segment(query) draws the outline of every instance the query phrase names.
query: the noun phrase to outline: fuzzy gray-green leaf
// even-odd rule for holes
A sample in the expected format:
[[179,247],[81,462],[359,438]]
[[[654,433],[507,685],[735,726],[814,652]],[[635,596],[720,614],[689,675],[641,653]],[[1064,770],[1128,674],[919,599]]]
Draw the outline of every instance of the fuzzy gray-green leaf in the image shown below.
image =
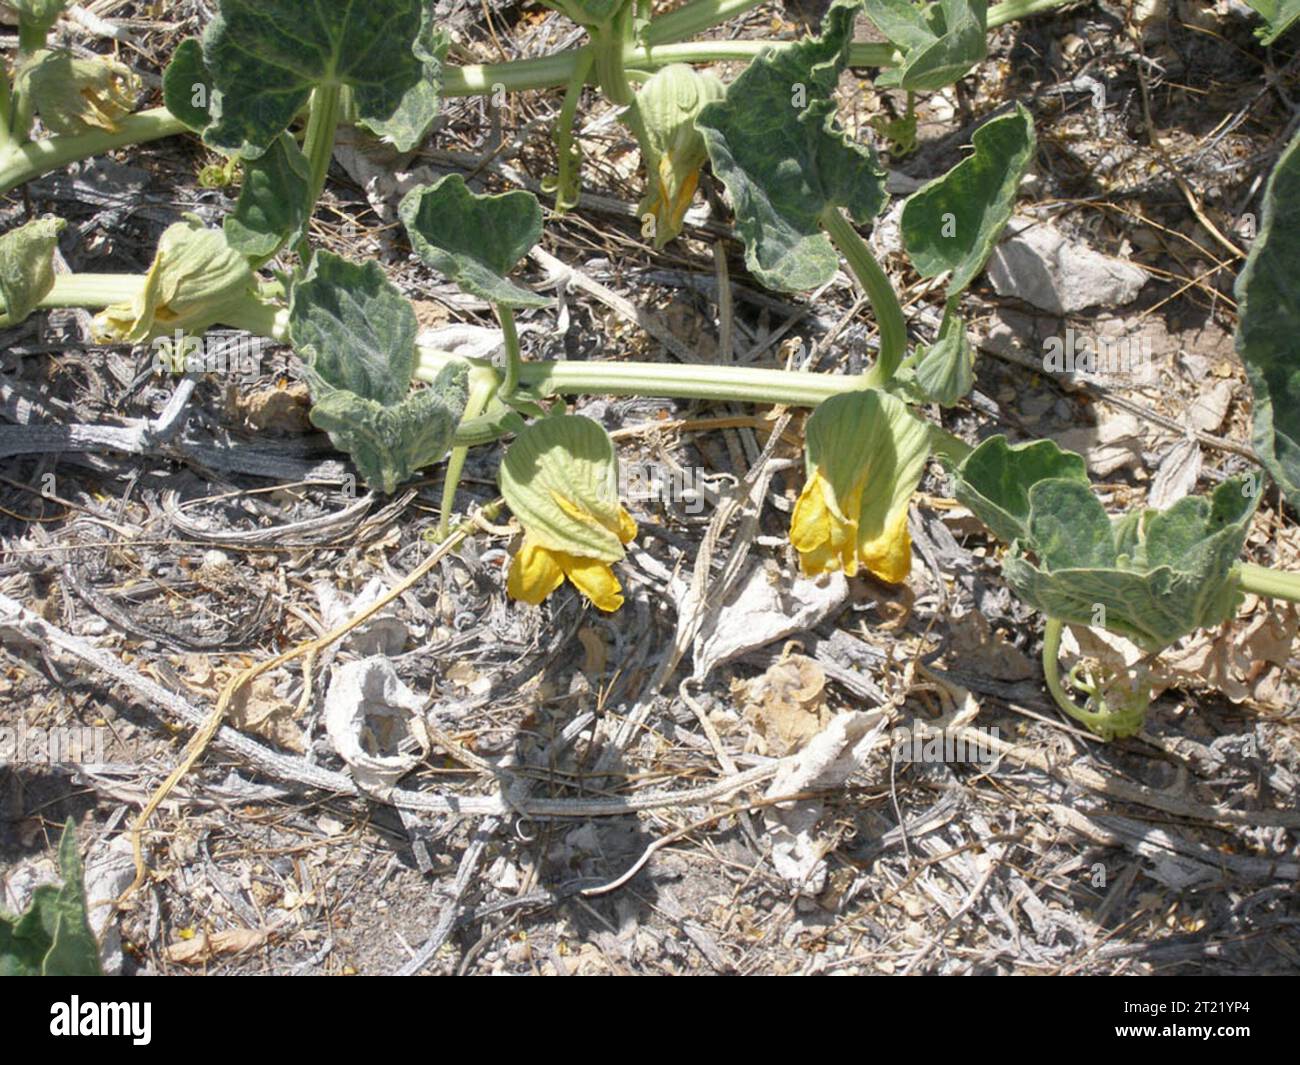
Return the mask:
[[402,200],[398,211],[415,251],[427,265],[445,275],[466,291],[494,303],[514,307],[547,306],[551,302],[509,281],[506,276],[541,238],[542,216],[540,205],[532,194],[522,190],[493,195],[472,193],[459,174],[450,174],[431,185],[413,188]]
[[1293,507],[1300,511],[1300,240],[1300,133],[1279,158],[1265,191],[1261,224],[1245,266],[1235,283],[1240,317],[1235,343],[1254,392],[1254,444],[1256,452]]
[[973,154],[908,198],[902,211],[901,226],[905,246],[916,270],[924,277],[933,277],[945,271],[953,272],[946,291],[949,298],[965,290],[984,266],[1012,214],[1019,184],[1034,156],[1036,141],[1031,115],[1018,103],[1014,112],[985,123],[973,134]]
[[426,5],[420,34],[414,46],[414,53],[422,66],[422,77],[406,91],[398,108],[390,117],[363,119],[361,125],[390,143],[400,152],[408,152],[417,147],[429,133],[440,111],[443,61],[452,40],[446,30],[435,25],[432,5]]
[[335,447],[349,454],[367,486],[390,494],[417,471],[441,460],[450,446],[467,401],[467,368],[463,363],[445,366],[431,385],[394,404],[385,405],[349,392],[313,386],[314,403],[310,416],[313,424],[327,433]]
[[1155,652],[1200,628],[1218,624],[1233,616],[1242,594],[1234,573],[1260,495],[1249,478],[1235,478],[1221,484],[1211,497],[1187,497],[1165,512],[1145,511],[1136,519],[1111,523],[1087,486],[1062,480],[1042,480],[1029,491],[1030,513],[1027,536],[1016,541],[1002,568],[1009,586],[1025,601],[1050,616],[1069,623],[1101,626]]
[[1039,440],[1012,446],[1003,435],[988,438],[969,454],[954,473],[954,496],[969,509],[1001,540],[1010,543],[1027,534],[1030,511],[1029,492],[1034,485],[1048,479],[1062,479],[1088,486],[1085,460],[1078,454],[1063,450],[1052,440]]
[[292,344],[314,375],[333,389],[342,390],[385,407],[400,403],[408,393],[416,358],[415,345],[419,325],[410,302],[388,280],[381,266],[373,260],[361,266],[324,251],[318,253],[306,275],[294,284],[291,294],[289,330]]
[[843,67],[859,3],[834,4],[827,15],[822,36],[762,54],[729,86],[724,99],[705,106],[696,119],[715,171],[728,188],[736,216],[736,227],[746,246],[746,265],[765,286],[791,292],[811,290],[831,280],[839,266],[839,256],[818,223],[823,210],[842,206],[859,226],[876,217],[885,202],[884,175],[870,149],[849,140],[836,124],[833,94]]

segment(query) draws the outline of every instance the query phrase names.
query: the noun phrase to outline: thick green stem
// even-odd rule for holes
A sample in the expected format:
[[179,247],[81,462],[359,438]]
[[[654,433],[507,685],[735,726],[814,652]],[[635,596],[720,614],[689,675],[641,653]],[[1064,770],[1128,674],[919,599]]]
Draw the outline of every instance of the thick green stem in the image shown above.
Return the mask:
[[187,127],[163,108],[155,108],[122,118],[116,131],[97,131],[71,136],[59,135],[8,148],[0,152],[0,194],[6,193],[28,181],[74,162],[95,156],[117,148],[151,141],[185,132]]
[[889,279],[877,262],[863,239],[838,207],[830,206],[821,214],[821,222],[833,242],[845,259],[864,290],[873,309],[880,336],[880,352],[876,363],[866,375],[868,384],[874,387],[883,387],[891,381],[906,352],[907,342],[907,329],[901,305]]
[[[320,85],[313,92],[308,123],[304,137],[303,149],[308,161],[310,172],[311,204],[315,204],[324,188],[333,154],[337,131],[343,108],[342,89],[337,85]],[[304,235],[297,248],[299,255],[305,260],[309,257],[310,247],[308,237]]]
[[652,20],[645,34],[646,43],[652,46],[669,44],[685,40],[727,21],[759,5],[764,0],[694,0],[681,8]]
[[1243,590],[1257,595],[1294,602],[1300,602],[1300,573],[1281,571],[1271,569],[1251,563],[1243,563],[1238,566],[1237,575],[1240,586]]
[[16,147],[14,136],[11,130],[13,101],[10,77],[7,62],[0,60],[0,158]]

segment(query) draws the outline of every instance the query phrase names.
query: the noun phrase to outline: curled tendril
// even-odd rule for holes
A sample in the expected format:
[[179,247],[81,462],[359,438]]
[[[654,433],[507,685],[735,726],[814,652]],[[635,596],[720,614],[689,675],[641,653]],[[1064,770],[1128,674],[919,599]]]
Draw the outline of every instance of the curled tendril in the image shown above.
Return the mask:
[[1063,622],[1049,616],[1045,630],[1043,653],[1043,667],[1048,688],[1057,704],[1064,712],[1082,724],[1104,741],[1136,735],[1141,729],[1151,700],[1151,682],[1144,676],[1131,685],[1117,684],[1115,677],[1099,677],[1081,663],[1074,665],[1067,677],[1069,685],[1086,695],[1086,704],[1082,708],[1072,701],[1061,682],[1059,671],[1059,654]]

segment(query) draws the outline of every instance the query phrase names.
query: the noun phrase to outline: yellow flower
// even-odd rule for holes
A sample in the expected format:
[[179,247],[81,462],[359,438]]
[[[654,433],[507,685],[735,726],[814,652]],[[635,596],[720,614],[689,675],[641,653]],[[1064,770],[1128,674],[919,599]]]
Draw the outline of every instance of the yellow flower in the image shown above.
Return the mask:
[[510,566],[506,588],[512,597],[537,606],[567,579],[599,609],[612,612],[623,605],[622,588],[610,567],[625,556],[624,546],[637,536],[637,524],[619,502],[617,457],[608,434],[591,419],[568,415],[546,418],[526,428],[509,448],[500,470],[501,491],[524,529],[523,541]]
[[847,576],[855,576],[860,564],[879,579],[896,584],[906,579],[911,567],[911,543],[907,523],[909,502],[923,472],[928,454],[928,435],[925,428],[897,398],[872,390],[839,395],[821,404],[807,424],[808,480],[792,514],[790,539],[808,576],[842,569]]
[[[536,606],[560,586],[566,577],[599,609],[609,612],[618,610],[624,603],[621,585],[612,572],[611,564],[597,559],[551,549],[526,532],[521,546],[512,561],[507,582],[507,590],[512,597]],[[637,527],[630,514],[620,507],[620,522],[616,534],[622,544],[630,543],[637,533]]]

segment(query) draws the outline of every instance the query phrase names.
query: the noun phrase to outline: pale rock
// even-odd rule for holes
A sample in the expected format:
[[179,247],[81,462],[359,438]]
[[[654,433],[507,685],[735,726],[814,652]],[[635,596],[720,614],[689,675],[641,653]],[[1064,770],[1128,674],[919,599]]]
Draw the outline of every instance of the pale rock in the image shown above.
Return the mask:
[[1113,308],[1125,305],[1135,300],[1149,276],[1144,270],[1130,263],[1097,253],[1083,244],[1073,241],[1051,224],[1021,217],[1008,226],[1009,236],[994,251],[986,272],[997,294],[1018,298],[1031,305],[1056,314],[1071,314],[1093,306]]

